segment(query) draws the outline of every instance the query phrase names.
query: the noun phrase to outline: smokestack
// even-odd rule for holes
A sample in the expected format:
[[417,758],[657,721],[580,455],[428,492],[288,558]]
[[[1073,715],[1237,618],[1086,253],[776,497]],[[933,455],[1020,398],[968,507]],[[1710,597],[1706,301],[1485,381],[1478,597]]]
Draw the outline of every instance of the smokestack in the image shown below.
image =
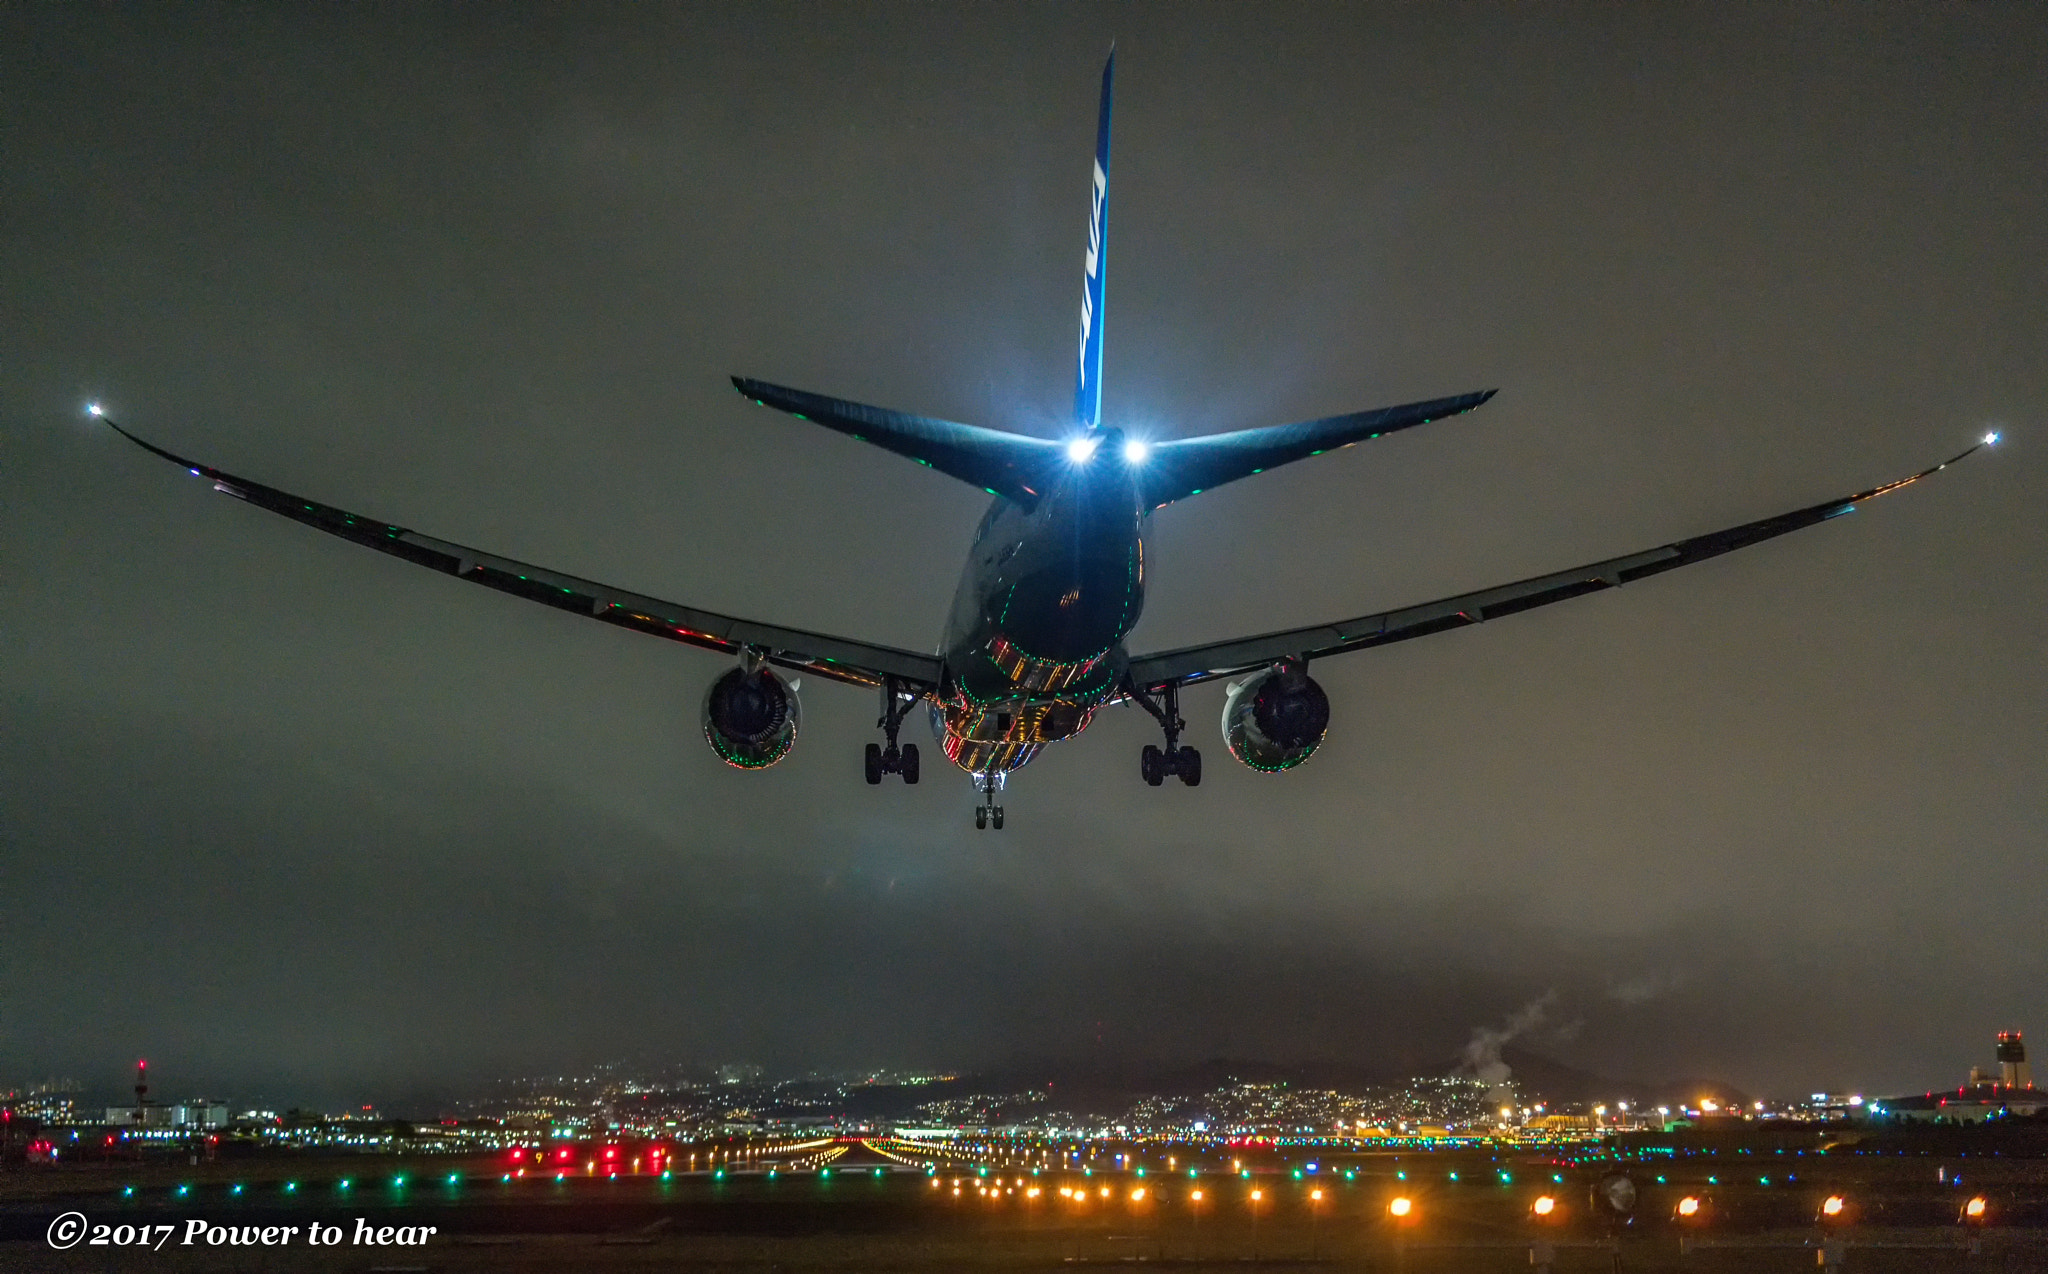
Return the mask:
[[2001,1080],[2006,1087],[2032,1088],[2031,1071],[2027,1061],[2021,1031],[2008,1031],[1999,1033],[1996,1055],[2001,1067]]

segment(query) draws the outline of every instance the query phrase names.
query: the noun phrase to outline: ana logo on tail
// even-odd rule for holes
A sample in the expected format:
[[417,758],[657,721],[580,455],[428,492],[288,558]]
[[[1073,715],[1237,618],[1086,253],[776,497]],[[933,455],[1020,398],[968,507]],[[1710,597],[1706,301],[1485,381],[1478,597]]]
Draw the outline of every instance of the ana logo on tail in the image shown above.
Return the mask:
[[1094,283],[1097,279],[1100,261],[1102,214],[1106,190],[1106,176],[1098,158],[1093,171],[1093,187],[1088,247],[1085,259],[1085,273],[1089,283],[1084,288],[1079,334],[1080,378],[1084,386],[1088,381],[1088,345],[1093,321]]

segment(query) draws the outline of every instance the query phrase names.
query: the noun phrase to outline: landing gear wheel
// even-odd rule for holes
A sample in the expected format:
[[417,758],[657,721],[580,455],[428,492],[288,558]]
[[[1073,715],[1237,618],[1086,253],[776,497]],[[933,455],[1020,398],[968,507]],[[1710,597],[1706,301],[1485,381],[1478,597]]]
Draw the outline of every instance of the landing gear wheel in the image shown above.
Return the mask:
[[878,744],[870,743],[865,746],[864,761],[865,780],[868,785],[878,785],[882,782],[883,774],[882,749]]
[[993,827],[997,830],[1001,830],[1004,825],[1004,811],[1003,807],[998,806],[993,808],[992,813],[992,817]]
[[1178,753],[1177,767],[1179,775],[1185,786],[1192,788],[1201,785],[1201,754],[1195,748],[1181,748]]
[[988,807],[982,806],[977,806],[975,812],[975,823],[977,830],[985,830],[987,826],[989,813]]
[[900,763],[900,772],[905,785],[916,785],[919,779],[919,752],[916,744],[906,744],[902,749]]
[[1155,745],[1146,744],[1141,751],[1141,775],[1148,785],[1156,787],[1161,785],[1164,777],[1162,767],[1163,755]]

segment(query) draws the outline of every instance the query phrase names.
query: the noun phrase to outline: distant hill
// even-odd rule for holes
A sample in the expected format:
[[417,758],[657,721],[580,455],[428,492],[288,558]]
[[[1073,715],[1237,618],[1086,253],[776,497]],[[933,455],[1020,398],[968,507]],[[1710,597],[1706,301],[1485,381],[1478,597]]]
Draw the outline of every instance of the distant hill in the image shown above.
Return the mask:
[[1511,1068],[1512,1080],[1525,1095],[1554,1105],[1627,1101],[1633,1106],[1695,1106],[1703,1096],[1725,1105],[1746,1105],[1751,1099],[1750,1095],[1722,1081],[1683,1077],[1659,1081],[1619,1079],[1578,1068],[1529,1050],[1510,1045],[1502,1050],[1501,1060]]
[[[1238,1058],[1215,1058],[1192,1062],[1129,1058],[1043,1059],[1020,1060],[966,1074],[946,1084],[891,1090],[888,1097],[918,1103],[977,1094],[1043,1093],[1047,1107],[1083,1115],[1116,1115],[1146,1096],[1195,1096],[1238,1083],[1284,1083],[1298,1088],[1352,1091],[1399,1085],[1413,1077],[1457,1074],[1456,1058],[1407,1069],[1332,1060],[1290,1063]],[[1511,1079],[1528,1098],[1558,1105],[1626,1101],[1634,1105],[1694,1105],[1705,1095],[1725,1104],[1747,1103],[1748,1095],[1721,1081],[1683,1078],[1661,1081],[1617,1079],[1569,1065],[1533,1051],[1511,1045],[1503,1050],[1500,1059],[1512,1069]]]

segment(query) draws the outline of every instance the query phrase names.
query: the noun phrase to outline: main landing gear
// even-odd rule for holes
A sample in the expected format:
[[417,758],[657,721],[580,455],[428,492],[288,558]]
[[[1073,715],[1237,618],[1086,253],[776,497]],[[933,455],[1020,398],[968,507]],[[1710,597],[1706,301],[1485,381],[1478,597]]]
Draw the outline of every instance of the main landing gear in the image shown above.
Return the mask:
[[885,731],[887,745],[866,744],[864,760],[865,780],[868,785],[879,785],[886,774],[901,774],[904,783],[914,785],[919,781],[919,750],[915,744],[898,745],[898,733],[905,718],[919,701],[919,697],[905,688],[897,678],[885,676],[882,688],[882,716],[876,724]]
[[1003,772],[992,770],[976,776],[983,795],[983,804],[975,810],[975,825],[978,830],[985,830],[992,824],[997,831],[1004,827],[1004,808],[994,803],[996,794],[1001,791],[1006,777]]
[[1179,747],[1178,740],[1186,725],[1178,713],[1177,695],[1178,687],[1170,683],[1162,687],[1157,701],[1133,683],[1126,682],[1126,689],[1130,697],[1158,721],[1165,734],[1165,749],[1147,744],[1141,751],[1141,775],[1149,786],[1159,787],[1169,775],[1177,775],[1186,787],[1200,786],[1202,771],[1200,752],[1192,747]]

